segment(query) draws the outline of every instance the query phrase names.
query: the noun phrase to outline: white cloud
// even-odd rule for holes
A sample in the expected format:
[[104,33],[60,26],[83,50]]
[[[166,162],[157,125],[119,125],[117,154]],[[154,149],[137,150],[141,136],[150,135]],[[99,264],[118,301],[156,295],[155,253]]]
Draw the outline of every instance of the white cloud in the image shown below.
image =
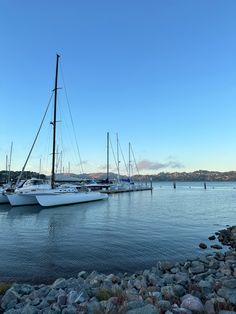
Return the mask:
[[137,163],[138,169],[141,170],[158,170],[164,168],[169,168],[167,167],[174,168],[183,168],[184,166],[180,162],[172,160],[163,163],[151,161],[146,159],[144,159]]

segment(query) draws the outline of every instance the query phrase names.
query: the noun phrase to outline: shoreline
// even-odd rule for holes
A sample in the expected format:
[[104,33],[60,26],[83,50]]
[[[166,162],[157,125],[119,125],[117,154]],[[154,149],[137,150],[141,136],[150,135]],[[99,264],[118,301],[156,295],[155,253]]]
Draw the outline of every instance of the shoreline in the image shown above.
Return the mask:
[[[4,284],[0,284],[0,298],[1,304],[0,313],[16,314],[47,313],[92,313],[96,314],[103,313],[153,314],[158,313],[174,314],[179,313],[205,313],[236,314],[236,226],[232,226],[215,233],[219,241],[230,248],[224,253],[218,252],[204,255],[193,259],[180,262],[160,261],[154,267],[133,273],[120,273],[107,275],[93,271],[89,273],[85,271],[79,272],[78,276],[69,279],[59,278],[52,283],[31,284],[23,283]],[[209,239],[215,239],[213,235]]]

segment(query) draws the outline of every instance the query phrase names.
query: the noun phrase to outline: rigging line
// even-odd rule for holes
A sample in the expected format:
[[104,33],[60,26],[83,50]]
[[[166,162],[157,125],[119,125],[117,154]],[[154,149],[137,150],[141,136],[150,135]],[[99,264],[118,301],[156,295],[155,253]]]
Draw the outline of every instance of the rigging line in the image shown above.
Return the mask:
[[81,170],[81,174],[84,173],[84,172],[81,156],[79,148],[76,134],[75,129],[74,122],[72,116],[70,105],[70,103],[68,97],[67,91],[64,78],[62,67],[62,65],[60,62],[60,68],[63,84],[64,86],[66,99],[69,111],[71,121],[73,129],[75,139],[76,143],[77,151],[79,158]]
[[113,156],[115,163],[117,169],[118,169],[118,165],[117,162],[114,151],[113,146],[111,140],[110,141],[110,145],[112,150]]
[[130,145],[132,154],[134,160],[135,166],[138,174],[139,176],[139,171],[136,161],[134,153],[132,147],[132,145]]
[[16,183],[16,187],[17,187],[19,183],[23,173],[27,164],[33,149],[40,132],[44,121],[51,102],[52,97],[54,93],[55,92],[52,92],[45,112],[39,128],[37,132],[36,136],[34,140],[31,148],[24,165],[18,178]]
[[118,144],[121,152],[122,157],[125,167],[127,175],[129,175],[127,164],[125,160],[124,156],[120,143]]

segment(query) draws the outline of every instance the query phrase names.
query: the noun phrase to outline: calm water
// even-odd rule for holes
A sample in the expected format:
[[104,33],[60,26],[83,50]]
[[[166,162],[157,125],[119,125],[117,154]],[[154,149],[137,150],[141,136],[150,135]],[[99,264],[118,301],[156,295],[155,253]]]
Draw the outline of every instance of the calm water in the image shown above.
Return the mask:
[[[12,208],[8,205],[0,205],[0,280],[36,281],[51,280],[57,277],[65,277],[76,276],[80,270],[98,270],[106,273],[122,271],[131,271],[148,268],[156,264],[157,260],[180,260],[193,257],[204,253],[197,247],[200,242],[210,243],[207,237],[228,224],[236,224],[236,183],[210,183],[205,191],[202,183],[177,183],[177,190],[172,189],[171,183],[159,183],[154,185],[153,192],[148,191],[111,195],[108,201],[102,201],[56,208],[44,209],[37,206]],[[213,252],[209,248],[206,252]]]

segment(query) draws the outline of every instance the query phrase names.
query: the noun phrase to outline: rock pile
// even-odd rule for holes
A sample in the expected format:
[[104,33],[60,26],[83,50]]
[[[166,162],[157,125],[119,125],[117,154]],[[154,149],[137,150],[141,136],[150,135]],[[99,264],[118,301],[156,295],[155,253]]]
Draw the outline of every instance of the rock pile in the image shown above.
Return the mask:
[[[195,259],[177,263],[164,261],[158,262],[156,266],[133,274],[122,273],[106,275],[94,271],[90,273],[83,271],[78,274],[77,278],[60,278],[50,285],[43,284],[39,285],[20,284],[14,283],[1,298],[1,305],[2,313],[11,314],[35,314],[39,313],[52,314],[60,313],[65,314],[81,313],[96,314],[113,314],[198,314],[204,313],[211,314],[236,314],[236,252],[234,248],[230,248],[226,253],[219,252]],[[236,227],[231,227],[230,232],[219,231],[219,238],[222,243],[229,243],[234,245],[235,241]]]

